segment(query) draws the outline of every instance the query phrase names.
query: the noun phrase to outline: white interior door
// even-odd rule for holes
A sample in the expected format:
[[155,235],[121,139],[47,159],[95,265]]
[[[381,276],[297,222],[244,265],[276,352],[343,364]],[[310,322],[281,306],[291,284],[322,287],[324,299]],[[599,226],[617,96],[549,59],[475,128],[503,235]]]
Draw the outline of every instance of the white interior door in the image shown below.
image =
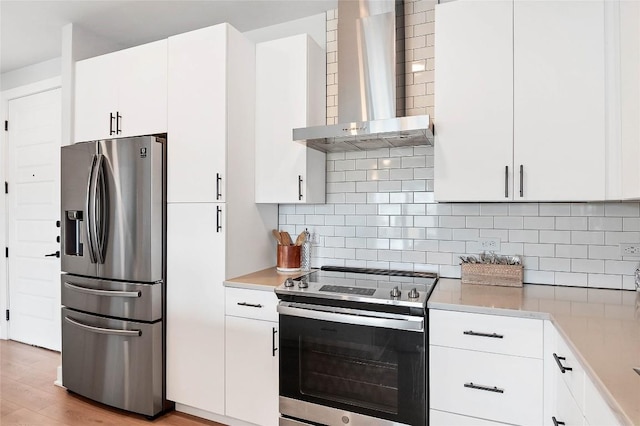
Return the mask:
[[10,311],[9,332],[10,339],[55,350],[61,350],[60,313],[60,262],[58,257],[44,257],[48,254],[54,253],[61,248],[55,238],[60,234],[55,222],[59,220],[60,204],[61,93],[59,88],[8,101],[9,130],[7,134],[8,148],[7,160],[9,189],[7,218],[9,255],[8,262],[9,307]]

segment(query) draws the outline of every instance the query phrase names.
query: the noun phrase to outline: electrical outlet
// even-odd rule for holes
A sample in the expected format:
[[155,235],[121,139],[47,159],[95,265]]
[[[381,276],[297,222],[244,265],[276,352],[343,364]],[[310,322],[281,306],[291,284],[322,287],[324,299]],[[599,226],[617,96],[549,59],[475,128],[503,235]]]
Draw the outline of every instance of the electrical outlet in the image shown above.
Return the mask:
[[640,242],[639,244],[627,243],[621,243],[619,244],[620,254],[622,256],[636,256],[640,257]]
[[479,238],[478,240],[480,249],[483,251],[490,251],[499,252],[501,247],[501,240],[497,238]]

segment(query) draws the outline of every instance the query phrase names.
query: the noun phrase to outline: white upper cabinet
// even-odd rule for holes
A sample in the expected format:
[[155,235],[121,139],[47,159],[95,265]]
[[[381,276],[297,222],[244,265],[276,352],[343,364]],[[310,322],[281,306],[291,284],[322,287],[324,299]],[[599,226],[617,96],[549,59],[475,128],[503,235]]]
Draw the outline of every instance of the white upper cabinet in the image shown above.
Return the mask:
[[167,132],[167,40],[163,40],[77,62],[75,80],[75,142],[134,136]]
[[435,199],[446,201],[498,201],[512,199],[513,123],[513,35],[512,19],[513,5],[511,1],[473,1],[460,0],[440,5],[436,9],[436,41],[435,48],[436,68],[435,85],[436,116],[435,129]]
[[292,140],[293,128],[321,125],[326,123],[326,96],[325,53],[307,34],[294,36],[256,44],[256,203],[325,203],[326,157],[324,153],[314,150]]
[[[228,59],[233,57],[229,44],[228,26],[218,25],[168,38],[169,54],[168,65],[171,78],[168,89],[169,107],[169,134],[168,155],[169,161],[167,197],[169,202],[224,202],[226,194],[227,136],[229,126],[247,125],[240,122],[232,123],[228,121],[227,101],[231,95],[238,96],[228,91],[234,89],[227,83],[242,78],[243,74],[242,68],[231,69]],[[247,114],[249,120],[253,114]]]
[[571,1],[542,1],[524,0],[508,1],[460,0],[436,6],[436,95],[435,198],[439,201],[544,201],[603,200],[605,196],[605,93],[604,0]]
[[574,201],[605,199],[605,89],[604,2],[595,0],[579,1],[528,1],[516,0],[514,4],[514,102],[514,163],[517,189],[513,200]]

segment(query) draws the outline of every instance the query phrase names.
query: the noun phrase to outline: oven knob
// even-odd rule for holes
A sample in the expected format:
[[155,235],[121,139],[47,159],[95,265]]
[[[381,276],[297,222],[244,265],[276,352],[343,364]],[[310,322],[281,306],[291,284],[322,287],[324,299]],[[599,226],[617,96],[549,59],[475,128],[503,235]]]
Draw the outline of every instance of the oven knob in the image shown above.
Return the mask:
[[413,288],[409,291],[408,296],[411,299],[415,299],[419,297],[419,293],[416,288]]
[[291,278],[287,278],[284,283],[285,287],[289,288],[294,286],[294,283],[292,279]]
[[393,288],[390,293],[391,297],[392,297],[396,298],[401,296],[401,292],[397,286]]
[[308,288],[308,282],[305,280],[303,279],[299,281],[298,286],[300,288]]

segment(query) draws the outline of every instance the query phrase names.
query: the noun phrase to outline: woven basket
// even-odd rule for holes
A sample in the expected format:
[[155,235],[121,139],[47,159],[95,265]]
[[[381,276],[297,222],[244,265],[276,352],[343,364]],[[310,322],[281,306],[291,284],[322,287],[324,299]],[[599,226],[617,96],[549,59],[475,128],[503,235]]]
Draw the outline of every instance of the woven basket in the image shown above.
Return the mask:
[[482,264],[462,263],[461,268],[462,273],[461,275],[463,284],[471,284],[492,285],[512,287],[522,287],[523,283],[523,265]]

